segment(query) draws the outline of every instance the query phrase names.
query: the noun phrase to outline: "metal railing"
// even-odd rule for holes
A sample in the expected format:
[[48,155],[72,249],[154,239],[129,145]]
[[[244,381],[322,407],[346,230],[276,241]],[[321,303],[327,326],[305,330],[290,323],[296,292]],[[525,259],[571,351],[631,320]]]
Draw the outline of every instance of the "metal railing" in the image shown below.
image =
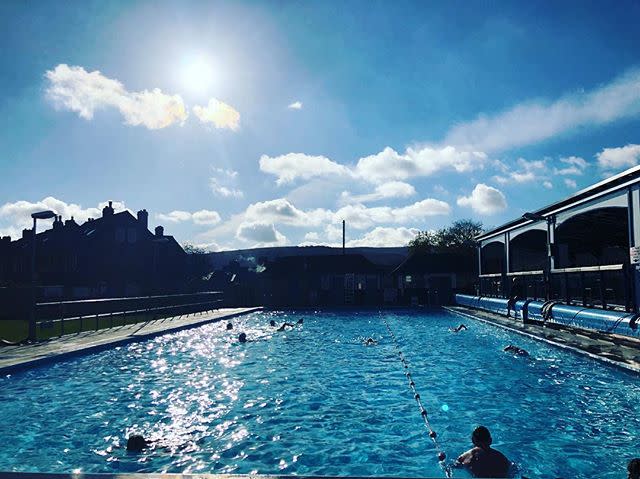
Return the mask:
[[[41,302],[36,304],[36,324],[38,333],[59,326],[58,334],[47,335],[51,337],[62,336],[66,334],[82,332],[87,330],[88,322],[93,323],[91,328],[96,330],[116,327],[170,317],[180,317],[190,314],[210,311],[220,308],[223,302],[222,292],[215,292],[115,298],[100,298],[83,300],[67,301]],[[76,327],[70,328],[65,326],[74,323]]]

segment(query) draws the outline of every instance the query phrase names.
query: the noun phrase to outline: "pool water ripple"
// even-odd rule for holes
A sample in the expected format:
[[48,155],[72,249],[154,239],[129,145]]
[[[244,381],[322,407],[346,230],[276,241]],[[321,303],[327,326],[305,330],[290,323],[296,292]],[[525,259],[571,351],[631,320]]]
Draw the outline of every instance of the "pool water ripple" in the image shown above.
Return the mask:
[[[221,322],[46,366],[0,379],[0,402],[5,417],[0,432],[11,447],[0,452],[0,470],[56,472],[185,472],[319,474],[325,475],[442,476],[432,444],[429,440],[394,346],[378,313],[324,313],[264,312],[233,319],[234,329],[229,332]],[[469,330],[454,334],[447,331],[461,320],[440,310],[421,313],[383,313],[399,341],[438,438],[450,459],[469,447],[469,434],[477,423],[490,427],[497,447],[520,466],[521,473],[529,477],[623,477],[626,461],[638,452],[640,441],[638,377],[486,324],[465,319]],[[126,437],[139,432],[155,442],[139,456],[125,452]],[[277,333],[268,323],[272,318],[279,324],[304,319],[304,326]],[[501,349],[512,342],[528,350],[532,355],[526,359],[505,353]],[[240,345],[236,339],[240,331],[246,332],[250,342]],[[366,337],[379,339],[378,346],[363,346]],[[457,469],[454,477],[466,476]]]

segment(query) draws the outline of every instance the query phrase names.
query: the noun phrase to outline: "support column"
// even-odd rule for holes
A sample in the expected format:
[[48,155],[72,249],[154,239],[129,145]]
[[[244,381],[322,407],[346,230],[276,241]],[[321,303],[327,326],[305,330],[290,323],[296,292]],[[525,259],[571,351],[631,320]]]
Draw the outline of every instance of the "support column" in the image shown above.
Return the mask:
[[510,236],[510,232],[505,232],[504,235],[503,261],[502,278],[502,285],[503,283],[502,292],[504,297],[510,297],[511,293],[511,285],[509,281],[509,277],[507,273],[510,271],[509,248]]
[[640,263],[638,254],[640,251],[640,185],[635,184],[629,188],[628,199],[628,216],[629,236],[630,254],[629,279],[630,283],[629,287],[631,298],[631,308],[636,314],[639,310],[640,300]]

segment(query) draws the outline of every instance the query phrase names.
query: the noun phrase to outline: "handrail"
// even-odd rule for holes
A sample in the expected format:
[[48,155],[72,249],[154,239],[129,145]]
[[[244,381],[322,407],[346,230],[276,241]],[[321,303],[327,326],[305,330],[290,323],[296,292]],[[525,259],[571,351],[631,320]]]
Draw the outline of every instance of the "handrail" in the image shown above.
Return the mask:
[[204,292],[187,293],[164,295],[137,296],[133,297],[100,298],[94,298],[82,300],[53,301],[36,303],[37,306],[43,306],[65,304],[81,304],[105,302],[113,302],[135,300],[137,300],[167,298],[201,295],[218,295],[222,294],[222,291],[208,291]]
[[169,310],[192,306],[196,306],[208,304],[213,305],[217,303],[223,302],[223,299],[218,299],[214,301],[210,301],[194,303],[189,303],[141,309],[111,312],[107,313],[90,314],[75,316],[54,319],[38,321],[35,324],[49,324],[81,320],[87,318],[96,319],[96,320],[107,317],[122,316],[154,312],[162,310]]

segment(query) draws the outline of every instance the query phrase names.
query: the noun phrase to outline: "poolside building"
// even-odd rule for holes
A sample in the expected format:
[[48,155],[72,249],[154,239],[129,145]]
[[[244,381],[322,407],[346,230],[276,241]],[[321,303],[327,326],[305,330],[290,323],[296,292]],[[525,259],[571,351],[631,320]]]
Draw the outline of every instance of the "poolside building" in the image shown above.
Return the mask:
[[484,296],[529,298],[543,300],[553,300],[581,306],[637,312],[640,302],[640,165],[584,189],[565,199],[523,215],[478,237],[479,295]]

